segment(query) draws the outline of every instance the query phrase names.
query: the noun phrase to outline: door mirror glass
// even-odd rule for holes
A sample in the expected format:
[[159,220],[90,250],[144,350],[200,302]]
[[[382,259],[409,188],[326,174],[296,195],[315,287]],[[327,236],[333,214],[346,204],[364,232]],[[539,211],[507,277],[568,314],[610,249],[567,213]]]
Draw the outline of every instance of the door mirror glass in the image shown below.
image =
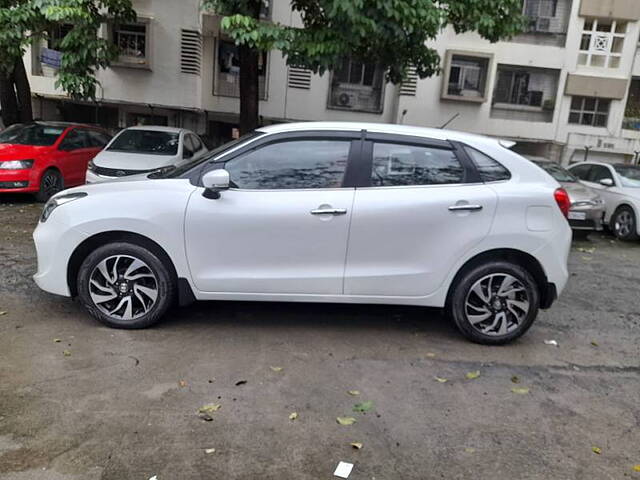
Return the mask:
[[216,199],[220,197],[220,191],[228,189],[230,184],[230,179],[229,172],[223,169],[218,169],[207,172],[203,175],[202,180],[203,185],[205,189],[204,197]]
[[614,186],[614,183],[612,179],[610,178],[604,178],[599,181],[600,185],[607,187],[611,187]]

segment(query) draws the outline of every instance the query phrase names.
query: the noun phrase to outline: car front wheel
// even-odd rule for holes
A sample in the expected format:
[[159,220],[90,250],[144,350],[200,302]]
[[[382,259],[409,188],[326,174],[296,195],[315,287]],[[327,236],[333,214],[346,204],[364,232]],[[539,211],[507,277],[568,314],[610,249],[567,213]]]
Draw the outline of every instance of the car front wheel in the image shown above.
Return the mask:
[[493,261],[475,267],[463,273],[454,286],[447,308],[449,315],[463,335],[473,342],[489,345],[498,345],[508,343],[523,335],[531,326],[538,314],[540,297],[538,286],[529,272],[518,265],[502,261]]
[[59,192],[64,188],[62,175],[55,169],[50,169],[45,171],[41,178],[39,191],[35,194],[37,202],[45,202],[54,195]]
[[91,315],[109,327],[129,329],[145,328],[159,321],[173,301],[175,288],[173,279],[166,265],[153,253],[144,247],[129,243],[119,242],[105,245],[92,252],[83,262],[78,273],[78,294],[81,302]]
[[616,211],[612,217],[611,224],[613,228],[613,232],[618,239],[625,241],[632,241],[638,239],[636,217],[634,212],[629,206],[623,206]]

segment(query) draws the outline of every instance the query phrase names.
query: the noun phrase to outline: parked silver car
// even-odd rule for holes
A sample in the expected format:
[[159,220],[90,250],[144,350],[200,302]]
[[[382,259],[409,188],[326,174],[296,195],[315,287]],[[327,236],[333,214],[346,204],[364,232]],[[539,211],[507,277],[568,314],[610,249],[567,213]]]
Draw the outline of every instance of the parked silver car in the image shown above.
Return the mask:
[[571,207],[568,217],[570,225],[574,230],[594,231],[601,231],[603,228],[603,221],[605,210],[605,202],[596,190],[585,185],[575,176],[571,172],[554,162],[537,160],[531,160],[542,168],[564,187],[570,197]]

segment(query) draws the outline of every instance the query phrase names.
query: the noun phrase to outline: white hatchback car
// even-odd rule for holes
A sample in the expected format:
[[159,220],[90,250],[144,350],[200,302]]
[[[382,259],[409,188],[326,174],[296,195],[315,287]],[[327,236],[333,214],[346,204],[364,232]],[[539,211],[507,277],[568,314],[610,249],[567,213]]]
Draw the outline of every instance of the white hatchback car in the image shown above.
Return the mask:
[[208,151],[201,139],[194,133],[186,129],[160,126],[139,126],[125,129],[118,133],[101,152],[96,155],[88,165],[86,176],[86,183],[96,183],[116,180],[126,176],[146,174],[156,171],[168,170],[188,164],[204,154]]
[[619,164],[614,165],[603,163],[586,161],[574,164],[569,167],[570,172],[578,178],[586,185],[598,191],[604,200],[606,207],[604,221],[618,238],[626,241],[637,240],[640,236],[640,225],[638,221],[640,213],[640,167],[631,165]]
[[462,333],[474,342],[502,344],[521,336],[532,324],[540,308],[549,308],[567,282],[571,232],[566,217],[569,207],[568,195],[548,174],[493,139],[456,132],[395,125],[350,123],[301,123],[266,127],[224,146],[194,164],[152,180],[110,183],[74,188],[53,197],[45,207],[34,236],[38,257],[37,285],[49,292],[78,298],[95,318],[112,327],[141,328],[157,322],[176,298],[182,305],[194,300],[238,300],[400,304],[445,308]]

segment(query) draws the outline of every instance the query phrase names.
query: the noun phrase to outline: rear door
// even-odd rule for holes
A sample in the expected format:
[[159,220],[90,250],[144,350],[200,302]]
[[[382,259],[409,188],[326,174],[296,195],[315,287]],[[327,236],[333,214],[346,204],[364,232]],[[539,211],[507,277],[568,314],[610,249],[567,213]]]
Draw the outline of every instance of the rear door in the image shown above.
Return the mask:
[[490,230],[497,201],[495,192],[480,181],[471,161],[461,148],[444,141],[418,139],[396,136],[373,136],[368,133],[363,154],[370,164],[363,169],[368,172],[367,185],[356,188],[351,225],[345,274],[344,294],[350,295],[400,296],[421,297],[435,292],[441,285],[458,259],[486,236]]

